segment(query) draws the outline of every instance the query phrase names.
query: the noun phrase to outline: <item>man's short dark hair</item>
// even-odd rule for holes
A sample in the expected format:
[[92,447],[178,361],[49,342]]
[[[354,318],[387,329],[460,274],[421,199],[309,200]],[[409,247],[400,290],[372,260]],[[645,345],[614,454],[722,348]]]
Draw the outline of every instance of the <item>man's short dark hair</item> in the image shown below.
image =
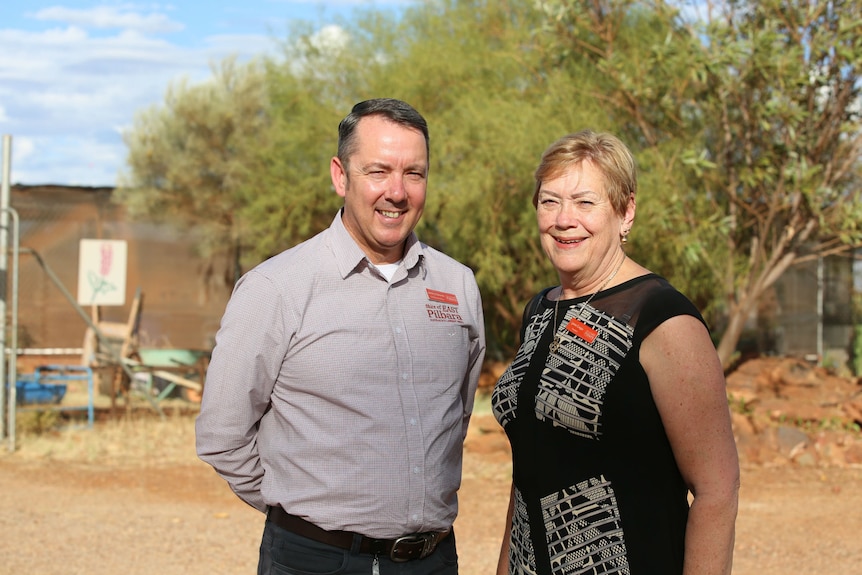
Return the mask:
[[346,117],[339,123],[338,130],[339,137],[337,155],[342,164],[347,167],[350,155],[355,152],[356,142],[356,128],[360,120],[365,117],[378,115],[405,127],[418,130],[423,134],[426,146],[426,154],[430,161],[430,151],[429,134],[426,120],[420,113],[407,103],[400,100],[389,98],[378,98],[357,103]]

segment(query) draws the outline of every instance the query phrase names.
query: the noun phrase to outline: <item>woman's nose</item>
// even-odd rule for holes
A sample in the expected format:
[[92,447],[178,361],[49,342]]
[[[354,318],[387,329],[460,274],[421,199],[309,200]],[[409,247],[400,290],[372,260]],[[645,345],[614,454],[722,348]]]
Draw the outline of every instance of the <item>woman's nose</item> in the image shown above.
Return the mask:
[[577,209],[574,203],[564,201],[560,203],[558,211],[556,215],[556,226],[566,228],[578,226],[578,214]]

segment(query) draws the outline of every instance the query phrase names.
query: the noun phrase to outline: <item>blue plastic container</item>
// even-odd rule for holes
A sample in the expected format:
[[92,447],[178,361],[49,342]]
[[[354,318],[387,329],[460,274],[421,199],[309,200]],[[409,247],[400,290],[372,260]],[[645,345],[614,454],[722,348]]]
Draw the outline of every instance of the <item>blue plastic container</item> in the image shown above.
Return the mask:
[[16,402],[18,405],[39,404],[59,404],[62,400],[67,390],[67,384],[47,384],[38,382],[32,377],[23,376],[18,378],[16,385]]

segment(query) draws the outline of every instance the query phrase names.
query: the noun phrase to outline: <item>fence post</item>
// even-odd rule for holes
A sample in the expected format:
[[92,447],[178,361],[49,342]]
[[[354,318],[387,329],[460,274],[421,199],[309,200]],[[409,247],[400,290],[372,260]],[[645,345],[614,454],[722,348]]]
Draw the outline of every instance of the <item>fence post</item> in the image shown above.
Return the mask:
[[[8,279],[7,268],[8,236],[8,226],[10,199],[11,140],[11,135],[3,134],[2,176],[0,176],[0,413],[5,414],[0,419],[8,422],[4,425],[0,425],[0,438],[14,435],[13,430],[9,429],[13,415],[7,421],[4,406],[6,402],[7,394],[11,394],[11,390],[16,382],[7,382],[5,364],[6,366],[6,304]],[[15,407],[10,399],[8,407],[9,414],[13,414]]]

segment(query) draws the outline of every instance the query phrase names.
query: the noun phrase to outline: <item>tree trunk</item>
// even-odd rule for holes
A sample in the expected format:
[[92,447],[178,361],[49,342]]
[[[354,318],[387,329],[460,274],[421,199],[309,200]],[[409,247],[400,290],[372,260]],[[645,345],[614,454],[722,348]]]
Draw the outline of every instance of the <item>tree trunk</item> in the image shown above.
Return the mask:
[[736,306],[730,315],[727,327],[722,336],[717,347],[717,351],[721,364],[725,371],[730,367],[737,345],[742,334],[750,311],[740,306]]

